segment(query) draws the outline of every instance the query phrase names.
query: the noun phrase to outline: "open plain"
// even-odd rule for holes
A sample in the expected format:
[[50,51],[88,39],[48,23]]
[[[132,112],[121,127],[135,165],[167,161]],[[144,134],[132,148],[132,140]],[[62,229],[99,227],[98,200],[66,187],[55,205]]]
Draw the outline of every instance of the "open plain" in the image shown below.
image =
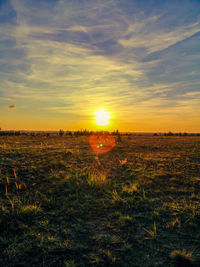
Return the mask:
[[0,136],[0,266],[171,266],[172,262],[170,254],[177,250],[192,262],[198,265],[200,230],[200,136],[122,136],[122,140],[116,143],[111,151],[98,155],[90,147],[87,136],[65,136]]

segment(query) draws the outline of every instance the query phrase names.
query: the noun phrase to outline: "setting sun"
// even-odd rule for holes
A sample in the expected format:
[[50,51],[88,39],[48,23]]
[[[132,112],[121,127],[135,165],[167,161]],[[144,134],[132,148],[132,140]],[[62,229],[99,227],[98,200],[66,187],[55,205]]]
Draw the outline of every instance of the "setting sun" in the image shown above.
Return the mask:
[[96,112],[95,113],[96,116],[95,117],[96,123],[101,126],[105,126],[105,125],[109,124],[110,115],[108,111],[107,113],[104,109],[101,109]]

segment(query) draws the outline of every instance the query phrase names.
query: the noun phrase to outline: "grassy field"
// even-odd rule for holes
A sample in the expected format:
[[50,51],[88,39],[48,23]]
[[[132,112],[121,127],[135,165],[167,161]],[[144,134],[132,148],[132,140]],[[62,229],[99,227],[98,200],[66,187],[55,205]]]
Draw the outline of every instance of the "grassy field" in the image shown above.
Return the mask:
[[183,266],[199,266],[200,250],[200,150],[200,137],[190,136],[183,137],[143,136],[122,137],[122,142],[117,143],[111,151],[97,156],[91,149],[88,142],[88,137],[71,137],[67,136],[59,137],[20,136],[12,137],[5,136],[0,139],[0,266],[143,266],[175,266],[170,256],[178,260],[182,256],[188,264]]

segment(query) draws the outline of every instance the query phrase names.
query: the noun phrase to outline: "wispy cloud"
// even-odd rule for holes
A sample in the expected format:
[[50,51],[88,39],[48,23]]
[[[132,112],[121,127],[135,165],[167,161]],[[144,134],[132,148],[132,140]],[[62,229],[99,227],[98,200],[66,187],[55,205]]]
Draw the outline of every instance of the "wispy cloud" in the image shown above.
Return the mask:
[[11,99],[12,98],[4,97],[0,97],[0,100],[5,101],[10,101]]
[[[195,1],[191,3],[184,1],[183,5],[175,1],[171,4],[164,0],[162,5],[149,5],[141,6],[140,1],[96,1],[80,1],[78,5],[72,1],[54,1],[13,0],[8,4],[3,5],[3,10],[7,12],[12,11],[12,24],[9,19],[5,19],[0,29],[1,33],[0,38],[1,44],[0,48],[1,60],[0,78],[1,82],[0,93],[4,99],[12,99],[22,111],[30,114],[34,108],[34,115],[42,114],[46,116],[54,114],[64,114],[73,120],[77,117],[81,120],[79,113],[83,114],[82,120],[89,117],[95,108],[103,106],[115,112],[121,121],[131,121],[134,116],[145,117],[148,113],[148,117],[167,114],[172,117],[183,112],[192,116],[196,114],[197,96],[200,81],[199,50],[199,3]],[[175,6],[178,11],[174,11]]]

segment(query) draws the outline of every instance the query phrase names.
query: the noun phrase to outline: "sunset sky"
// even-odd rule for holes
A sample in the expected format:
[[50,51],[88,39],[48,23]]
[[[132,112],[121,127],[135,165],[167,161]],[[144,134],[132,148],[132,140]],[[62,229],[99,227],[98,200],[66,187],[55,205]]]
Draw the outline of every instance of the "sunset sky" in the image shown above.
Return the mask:
[[[83,128],[128,131],[154,132],[175,131],[200,132],[200,1],[152,0],[147,1],[141,0],[39,0],[0,0],[0,127],[4,130],[8,129],[25,130],[77,130]],[[95,124],[94,115],[98,109],[103,109],[110,114],[110,123],[106,126],[99,127]]]

